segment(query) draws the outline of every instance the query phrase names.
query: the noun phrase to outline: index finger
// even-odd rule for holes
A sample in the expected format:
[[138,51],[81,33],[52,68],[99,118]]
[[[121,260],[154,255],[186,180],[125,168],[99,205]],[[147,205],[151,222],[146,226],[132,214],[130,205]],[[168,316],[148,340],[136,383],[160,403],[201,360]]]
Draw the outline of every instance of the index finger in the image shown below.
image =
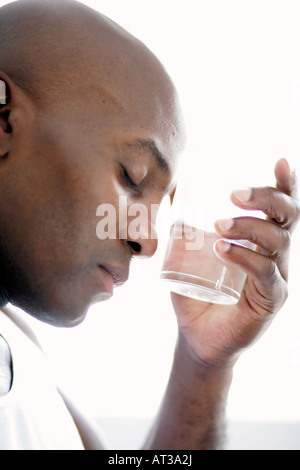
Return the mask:
[[274,171],[277,182],[276,187],[278,189],[290,196],[294,199],[299,200],[297,176],[295,170],[291,169],[289,164],[286,159],[282,158],[276,163]]

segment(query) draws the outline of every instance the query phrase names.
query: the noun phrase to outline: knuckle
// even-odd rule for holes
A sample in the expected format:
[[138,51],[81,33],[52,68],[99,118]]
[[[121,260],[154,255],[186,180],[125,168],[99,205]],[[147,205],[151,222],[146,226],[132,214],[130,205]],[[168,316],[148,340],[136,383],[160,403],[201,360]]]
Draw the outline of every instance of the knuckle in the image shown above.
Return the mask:
[[265,209],[271,211],[272,211],[273,203],[274,198],[277,199],[278,195],[276,191],[273,187],[269,186],[266,186],[264,189],[264,197],[266,206]]
[[277,282],[278,276],[278,268],[275,262],[269,258],[267,258],[266,257],[263,271],[264,279],[273,284],[275,282]]
[[286,229],[282,229],[281,235],[282,237],[282,245],[284,250],[289,250],[291,243],[292,238],[290,232]]
[[266,194],[270,197],[274,197],[274,194],[276,197],[277,192],[273,186],[266,186],[265,189],[266,190]]

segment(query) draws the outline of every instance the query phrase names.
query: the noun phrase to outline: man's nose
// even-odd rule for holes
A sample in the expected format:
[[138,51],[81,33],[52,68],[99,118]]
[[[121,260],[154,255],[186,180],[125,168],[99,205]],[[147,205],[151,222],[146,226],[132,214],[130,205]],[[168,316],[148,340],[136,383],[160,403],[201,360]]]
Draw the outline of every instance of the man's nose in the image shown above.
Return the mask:
[[147,234],[141,232],[139,238],[127,236],[126,242],[130,248],[134,257],[145,258],[149,258],[153,256],[156,252],[158,243],[157,238],[157,234],[155,229],[152,225],[151,230],[149,230]]
[[153,256],[157,249],[156,215],[157,215],[155,211],[150,209],[149,207],[142,204],[135,204],[128,207],[127,218],[122,225],[121,232],[126,236],[121,238],[123,238],[130,248],[134,257],[147,258]]

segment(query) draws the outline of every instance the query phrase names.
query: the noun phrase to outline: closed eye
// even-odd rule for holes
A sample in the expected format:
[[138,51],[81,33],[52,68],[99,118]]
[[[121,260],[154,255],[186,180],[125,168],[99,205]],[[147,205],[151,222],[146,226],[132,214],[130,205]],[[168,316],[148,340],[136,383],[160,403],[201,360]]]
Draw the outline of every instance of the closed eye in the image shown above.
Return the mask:
[[140,192],[140,189],[138,185],[133,182],[124,166],[122,165],[121,164],[122,172],[122,176],[124,181],[128,188],[136,193]]

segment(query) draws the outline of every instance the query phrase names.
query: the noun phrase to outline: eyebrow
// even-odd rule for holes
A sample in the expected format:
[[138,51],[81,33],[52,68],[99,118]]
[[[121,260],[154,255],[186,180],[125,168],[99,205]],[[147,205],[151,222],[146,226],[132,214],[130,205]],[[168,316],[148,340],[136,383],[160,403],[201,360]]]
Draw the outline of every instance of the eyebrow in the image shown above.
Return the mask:
[[149,140],[145,139],[138,139],[134,141],[127,144],[128,147],[133,147],[138,149],[139,151],[144,152],[149,152],[154,158],[159,169],[163,172],[167,174],[170,174],[170,168],[168,163],[166,159],[162,153],[161,153],[156,144],[154,140],[150,139]]

